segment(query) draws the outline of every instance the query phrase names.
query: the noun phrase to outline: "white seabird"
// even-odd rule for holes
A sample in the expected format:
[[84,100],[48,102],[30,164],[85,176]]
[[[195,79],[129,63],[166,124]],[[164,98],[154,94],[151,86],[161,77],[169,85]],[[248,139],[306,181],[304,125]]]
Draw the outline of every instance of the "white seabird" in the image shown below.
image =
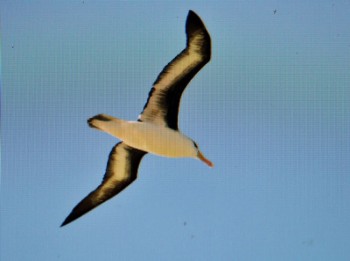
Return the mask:
[[178,128],[178,113],[181,96],[187,85],[200,69],[210,60],[211,52],[211,40],[209,34],[200,18],[193,11],[189,11],[186,23],[187,44],[185,49],[172,60],[162,71],[154,83],[144,108],[137,121],[126,121],[102,114],[93,117],[88,120],[89,126],[105,132],[123,141],[115,145],[110,153],[105,174],[102,183],[82,200],[72,211],[64,221],[61,226],[68,224],[119,193],[136,179],[139,163],[145,154],[150,153],[167,157],[189,157],[199,159],[212,168],[213,163],[203,156],[195,142],[180,132]]

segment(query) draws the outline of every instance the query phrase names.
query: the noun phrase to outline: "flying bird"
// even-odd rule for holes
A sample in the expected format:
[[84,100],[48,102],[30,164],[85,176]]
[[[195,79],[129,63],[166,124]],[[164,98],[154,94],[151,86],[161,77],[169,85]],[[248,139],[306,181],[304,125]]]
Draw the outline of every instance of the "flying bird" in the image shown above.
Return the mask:
[[214,164],[204,156],[195,142],[180,132],[178,128],[178,115],[181,96],[187,85],[200,69],[211,59],[211,41],[210,36],[205,26],[197,14],[190,10],[187,17],[186,26],[186,33],[187,39],[186,48],[164,67],[151,88],[147,101],[137,121],[127,121],[103,114],[96,115],[88,120],[89,126],[109,134],[122,140],[111,149],[104,177],[101,184],[74,207],[61,226],[68,224],[116,195],[133,182],[136,178],[139,165],[144,155],[150,153],[161,156],[174,158],[187,157],[199,159],[212,168]]

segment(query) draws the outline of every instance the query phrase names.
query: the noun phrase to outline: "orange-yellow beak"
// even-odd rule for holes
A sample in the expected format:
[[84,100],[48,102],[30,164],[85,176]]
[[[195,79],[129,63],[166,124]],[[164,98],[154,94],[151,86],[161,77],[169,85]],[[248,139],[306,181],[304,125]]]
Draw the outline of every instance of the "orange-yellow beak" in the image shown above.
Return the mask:
[[197,157],[206,164],[210,167],[213,167],[214,165],[211,161],[204,157],[204,156],[199,150],[197,156]]

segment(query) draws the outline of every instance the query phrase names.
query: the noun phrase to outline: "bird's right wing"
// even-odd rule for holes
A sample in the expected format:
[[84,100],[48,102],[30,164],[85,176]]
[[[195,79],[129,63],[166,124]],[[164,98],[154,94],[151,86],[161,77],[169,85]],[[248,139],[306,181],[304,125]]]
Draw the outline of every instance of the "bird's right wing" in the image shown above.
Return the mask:
[[110,153],[108,161],[105,175],[101,184],[93,191],[84,198],[71,212],[62,224],[61,226],[64,226],[80,217],[96,207],[119,193],[137,178],[138,167],[142,158],[146,153],[146,152],[133,148],[121,142],[115,145]]

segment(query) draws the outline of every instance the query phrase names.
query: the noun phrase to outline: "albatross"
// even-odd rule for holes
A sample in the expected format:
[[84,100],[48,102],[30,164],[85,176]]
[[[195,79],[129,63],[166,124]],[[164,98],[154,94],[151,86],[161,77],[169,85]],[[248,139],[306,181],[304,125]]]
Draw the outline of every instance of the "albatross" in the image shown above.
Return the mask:
[[151,89],[146,103],[137,121],[127,121],[104,114],[99,114],[87,120],[89,126],[118,138],[121,142],[117,143],[110,152],[104,177],[101,184],[76,205],[61,226],[67,225],[119,193],[136,179],[139,165],[144,155],[148,153],[166,157],[177,158],[186,157],[198,159],[213,168],[213,163],[204,156],[195,142],[180,132],[178,128],[178,115],[181,96],[185,88],[198,71],[211,59],[211,41],[210,36],[204,24],[196,13],[190,10],[186,22],[186,32],[187,40],[185,49],[180,53],[168,64],[164,68],[157,78]]

